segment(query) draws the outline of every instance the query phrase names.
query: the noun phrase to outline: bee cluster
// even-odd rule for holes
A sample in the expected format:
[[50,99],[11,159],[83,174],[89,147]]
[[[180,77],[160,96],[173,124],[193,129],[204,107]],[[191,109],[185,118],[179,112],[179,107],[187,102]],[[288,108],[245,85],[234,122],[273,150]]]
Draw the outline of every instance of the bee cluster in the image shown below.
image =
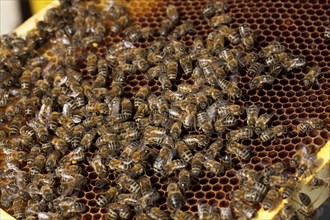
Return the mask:
[[[28,32],[25,38],[12,34],[1,36],[0,91],[0,146],[4,157],[1,169],[1,186],[0,206],[7,210],[17,219],[100,219],[232,219],[240,217],[253,218],[261,207],[265,210],[275,209],[280,198],[288,199],[297,187],[299,179],[308,176],[317,162],[317,149],[309,145],[293,147],[278,158],[261,160],[289,142],[284,142],[291,137],[315,136],[320,132],[328,139],[328,132],[323,118],[312,117],[301,120],[297,124],[275,123],[278,113],[274,110],[263,108],[248,96],[262,90],[269,90],[282,79],[301,72],[308,62],[303,57],[291,54],[283,43],[275,42],[260,48],[256,47],[256,36],[247,24],[240,24],[235,28],[230,25],[234,20],[228,11],[230,5],[223,1],[205,3],[198,12],[200,17],[212,31],[197,35],[194,19],[183,19],[181,9],[173,4],[165,4],[163,19],[155,26],[140,25],[128,3],[106,1],[102,4],[78,0],[60,0],[61,6],[48,10],[43,21],[37,22],[36,29]],[[299,198],[304,209],[294,210],[288,203],[276,219],[296,219],[298,213],[306,217],[315,217],[319,212],[311,208],[311,200],[308,195],[301,192]],[[298,82],[308,90],[319,84],[322,68],[314,64]],[[314,178],[311,186],[329,185],[326,179]],[[187,35],[195,36],[189,45],[184,40]],[[205,199],[200,186],[208,192]],[[135,76],[141,80],[138,87]],[[227,176],[231,176],[230,185]]]

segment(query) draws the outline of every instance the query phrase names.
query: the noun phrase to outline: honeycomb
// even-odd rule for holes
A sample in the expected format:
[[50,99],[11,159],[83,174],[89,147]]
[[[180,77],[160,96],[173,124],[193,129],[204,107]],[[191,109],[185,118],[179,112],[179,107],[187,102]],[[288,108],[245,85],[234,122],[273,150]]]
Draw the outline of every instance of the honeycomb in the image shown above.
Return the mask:
[[[262,143],[259,139],[244,140],[243,144],[251,149],[251,158],[246,163],[256,171],[262,171],[269,165],[281,161],[288,163],[291,157],[303,146],[310,146],[315,154],[329,139],[329,127],[319,131],[313,132],[309,135],[300,134],[295,127],[301,123],[301,119],[316,117],[323,120],[326,124],[330,124],[330,47],[329,40],[325,40],[323,36],[325,29],[329,24],[330,6],[326,0],[282,1],[278,0],[268,1],[256,0],[250,1],[228,0],[229,11],[234,21],[228,25],[233,28],[238,28],[239,24],[248,24],[256,37],[255,42],[255,48],[259,50],[274,41],[282,42],[293,55],[302,55],[306,60],[308,65],[301,70],[294,70],[285,75],[279,76],[273,85],[266,85],[260,90],[250,90],[248,83],[251,79],[244,71],[238,78],[238,86],[245,95],[243,99],[235,100],[234,104],[245,106],[254,104],[260,107],[260,114],[276,112],[272,119],[271,126],[284,125],[291,125],[293,128],[286,137]],[[167,5],[172,4],[178,8],[181,22],[190,21],[194,26],[194,30],[180,39],[188,46],[192,46],[196,36],[206,37],[213,30],[202,15],[202,11],[208,2],[204,0],[170,0],[166,1],[156,0],[144,1],[133,0],[124,2],[128,9],[132,21],[144,27],[159,28],[166,15],[165,10]],[[193,179],[190,187],[184,194],[184,203],[180,209],[185,212],[189,212],[197,216],[199,202],[207,203],[214,207],[229,207],[231,202],[229,198],[229,193],[239,188],[240,182],[236,175],[237,171],[243,168],[238,158],[233,158],[233,168],[228,170],[222,175],[216,175],[208,171],[203,171],[199,177]],[[88,163],[84,162],[82,166],[88,179],[88,183],[84,190],[76,193],[77,201],[86,204],[87,208],[81,215],[81,219],[102,219],[107,212],[106,208],[101,208],[96,205],[96,200],[103,191],[94,186],[100,177]],[[116,36],[107,35],[103,41],[94,47],[83,49],[76,56],[77,66],[85,79],[94,80],[96,76],[88,74],[87,70],[86,55],[89,51],[105,58],[107,48],[122,41],[124,34]],[[129,73],[123,96],[132,99],[141,86],[148,86],[155,95],[161,95],[161,83],[156,79],[149,80],[147,76],[139,71],[133,74]],[[166,190],[170,180],[155,171],[148,165],[145,174],[150,178],[152,185],[162,196],[155,204],[163,210],[168,210],[166,202]],[[300,84],[309,69],[316,65],[320,67],[323,74],[318,83],[309,88]],[[137,42],[133,43],[135,47],[147,48],[160,37],[156,35],[147,40],[141,39]],[[58,58],[54,53],[54,48],[48,50],[47,43],[40,50],[55,64]],[[103,8],[103,2],[95,0],[93,4],[83,3],[87,7]],[[93,145],[85,157],[93,157],[99,148]],[[118,176],[115,172],[108,174],[108,178],[114,186]],[[177,83],[194,83],[189,77],[182,76]],[[242,114],[239,119],[237,126],[243,126],[246,120],[246,115]],[[14,214],[12,209],[6,209],[10,214]],[[174,91],[177,89],[175,85],[170,89]],[[287,171],[293,174],[295,170]],[[198,152],[203,149],[194,149]]]

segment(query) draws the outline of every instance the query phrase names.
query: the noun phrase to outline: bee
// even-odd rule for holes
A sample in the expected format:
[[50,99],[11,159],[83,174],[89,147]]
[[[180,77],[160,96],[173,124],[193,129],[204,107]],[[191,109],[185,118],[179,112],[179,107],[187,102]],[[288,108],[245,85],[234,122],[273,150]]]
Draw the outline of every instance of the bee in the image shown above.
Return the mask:
[[312,130],[322,130],[324,128],[325,124],[321,119],[317,118],[308,118],[308,119],[301,120],[303,121],[297,127],[299,132],[305,134],[305,133],[309,134]]
[[191,58],[190,60],[189,56],[182,56],[179,60],[180,65],[183,70],[184,74],[185,75],[189,75],[193,72],[193,68]]
[[279,189],[280,187],[285,185],[288,180],[288,177],[283,175],[270,175],[266,174],[263,179],[262,182],[267,185],[268,185],[272,188]]
[[25,214],[25,209],[27,204],[26,201],[23,200],[19,198],[16,198],[13,202],[13,210],[15,219],[24,219],[26,217]]
[[167,6],[166,11],[166,15],[169,20],[173,23],[175,24],[178,23],[179,19],[179,12],[176,6],[175,6],[171,4]]
[[272,76],[276,77],[284,71],[284,67],[282,63],[281,62],[277,62],[275,63],[269,67],[269,75]]
[[233,29],[227,26],[224,25],[219,28],[219,30],[220,34],[224,36],[226,38],[234,45],[236,45],[240,43],[241,41],[239,34]]
[[125,161],[119,159],[113,158],[111,158],[108,163],[109,164],[107,164],[110,170],[114,170],[125,171],[130,169],[132,165],[131,166],[131,162]]
[[230,153],[240,158],[241,160],[246,161],[250,159],[250,151],[248,147],[235,141],[230,141],[227,145],[227,149],[228,153]]
[[313,66],[305,76],[303,80],[304,87],[305,86],[310,86],[314,84],[315,83],[319,84],[318,79],[322,74],[321,71],[320,67],[316,66],[314,66],[314,68]]
[[265,47],[261,48],[261,52],[260,50],[259,55],[261,58],[267,58],[274,54],[276,54],[280,53],[285,52],[286,48],[285,46],[277,42],[273,42],[275,43],[272,43]]
[[247,50],[251,50],[252,49],[254,45],[253,34],[252,34],[250,29],[249,28],[246,24],[240,24],[238,29],[241,37],[242,38],[242,42],[245,47]]
[[276,217],[278,217],[275,219],[280,220],[288,219],[292,220],[299,219],[299,218],[296,211],[292,206],[287,203],[284,203],[283,207],[281,211]]
[[178,180],[178,184],[182,191],[184,192],[189,188],[190,182],[190,171],[189,173],[186,169],[182,169],[181,171],[180,169]]
[[45,185],[41,187],[40,192],[44,200],[49,202],[56,198],[56,196],[52,189],[49,185]]
[[312,204],[312,199],[311,201],[310,195],[309,197],[306,193],[300,192],[299,193],[299,197],[300,201],[303,206],[308,207]]
[[223,93],[227,94],[227,95],[230,99],[234,98],[240,98],[242,94],[242,92],[238,87],[236,83],[229,81],[223,78],[221,78],[218,80],[218,84],[220,88],[221,88]]
[[45,166],[46,158],[43,154],[38,154],[40,155],[37,155],[31,166],[31,173],[34,175],[42,172]]
[[95,171],[101,178],[105,178],[106,177],[108,173],[106,167],[102,162],[102,159],[100,155],[98,154],[96,154],[93,158],[89,158],[88,156],[87,161],[92,167]]
[[165,62],[167,75],[170,80],[172,81],[176,80],[178,73],[178,64],[176,60],[172,59],[166,59]]
[[87,57],[86,63],[87,61],[87,66],[86,68],[88,73],[93,75],[95,72],[97,68],[98,63],[98,59],[97,55],[96,55],[93,53],[89,53]]
[[202,171],[203,164],[204,160],[204,155],[202,153],[198,152],[193,156],[193,158],[191,162],[191,170],[192,176],[198,177]]
[[110,19],[115,20],[119,18],[121,16],[127,13],[127,8],[125,6],[118,4],[113,4],[108,10],[108,14],[106,15],[108,15]]
[[120,33],[123,29],[127,27],[130,22],[130,20],[128,16],[126,15],[122,15],[122,16],[118,18],[114,24],[110,27],[110,31],[112,35],[115,35]]
[[220,27],[225,24],[228,24],[232,22],[232,18],[230,14],[219,14],[221,15],[212,16],[214,17],[210,18],[209,22],[208,22],[210,26],[215,28]]
[[28,94],[31,87],[32,79],[31,80],[32,76],[32,75],[30,70],[25,70],[22,74],[22,76],[20,78],[21,87],[23,91],[23,94]]
[[255,126],[255,130],[257,134],[259,134],[268,127],[267,126],[267,125],[271,118],[274,116],[275,112],[273,112],[269,114],[267,113],[260,115],[256,121]]
[[209,138],[205,135],[199,134],[189,134],[183,138],[183,140],[188,146],[192,147],[197,146],[201,147],[205,147],[207,146],[209,142]]
[[297,56],[299,57],[295,57],[285,61],[283,64],[286,70],[288,71],[292,71],[294,69],[298,69],[304,67],[306,65],[306,61],[303,57]]
[[278,175],[284,171],[287,167],[287,165],[283,162],[278,162],[269,166],[265,169],[265,173],[268,175]]
[[121,174],[123,175],[119,176],[117,184],[122,188],[124,188],[128,190],[128,191],[132,193],[136,193],[140,192],[141,188],[139,184],[135,181],[126,175],[125,174]]
[[[238,61],[237,61],[235,56],[233,52],[232,51],[228,49],[224,49],[220,54],[219,57],[226,61],[226,63],[225,67],[228,71],[233,72],[237,72],[238,66]],[[224,79],[224,77],[223,77],[219,80]],[[219,85],[220,87],[222,86],[220,85]]]
[[224,146],[222,140],[219,138],[217,138],[210,146],[207,150],[205,154],[205,158],[208,159],[215,159],[217,157]]
[[217,83],[217,76],[211,64],[212,61],[209,59],[203,57],[198,59],[199,66],[200,66],[204,74],[204,76],[206,80],[211,86],[215,86]]
[[184,36],[194,30],[194,26],[191,22],[187,21],[185,22],[180,25],[176,26],[174,30],[173,31],[171,38],[174,39],[178,39],[180,37]]
[[254,76],[255,78],[260,76],[261,73],[264,72],[265,68],[265,65],[259,62],[253,62],[255,63],[251,63],[251,64],[247,70],[247,74],[250,76]]
[[330,178],[326,177],[321,177],[316,175],[315,178],[314,176],[310,182],[310,184],[312,188],[312,190],[314,190],[322,186],[324,186],[328,188],[330,185]]
[[204,203],[199,202],[197,206],[198,212],[197,211],[199,219],[204,220],[208,219],[212,219],[212,207],[206,203],[202,204]]
[[198,123],[200,128],[206,135],[210,135],[212,133],[213,129],[213,128],[212,124],[207,115],[206,112],[201,112],[197,114],[197,123]]
[[172,87],[172,83],[169,77],[166,73],[167,72],[161,72],[159,75],[158,80],[159,78],[159,81],[161,84],[163,90],[167,90],[171,88]]
[[63,214],[67,212],[70,213],[80,213],[85,211],[86,209],[86,205],[83,203],[75,201],[75,199],[74,198],[66,197],[61,201],[60,200],[59,207],[59,211],[60,215],[61,213]]
[[142,34],[141,29],[140,27],[136,25],[133,25],[125,29],[125,34],[127,38],[127,40],[129,40],[131,42],[135,42],[139,40],[140,38],[141,40]]
[[179,209],[176,210],[176,211],[171,214],[171,217],[175,220],[183,220],[181,219],[188,220],[198,220],[195,217],[195,216],[188,212],[184,212]]
[[164,167],[167,163],[171,161],[173,157],[175,152],[167,147],[165,146],[163,146],[159,152],[159,154],[155,161],[153,165],[153,167],[156,172],[160,172]]
[[175,159],[177,160],[173,160],[167,163],[163,168],[163,173],[166,175],[170,175],[177,170],[184,168],[188,165],[187,164],[184,160],[180,159]]
[[213,173],[215,174],[219,174],[224,173],[225,170],[224,169],[223,165],[219,162],[213,159],[206,158],[203,163],[206,170],[208,170]]
[[236,130],[232,130],[228,133],[227,134],[226,139],[227,137],[227,140],[239,141],[240,140],[247,140],[253,137],[254,133],[254,131],[248,127],[242,127]]
[[177,140],[181,134],[182,132],[182,122],[178,121],[174,122],[171,126],[170,131],[170,133],[175,140]]
[[293,176],[291,177],[290,177],[285,185],[284,185],[282,194],[282,198],[285,199],[289,198],[293,192],[296,188],[298,183],[298,178],[294,176]]
[[258,203],[261,201],[263,194],[262,194],[258,191],[255,189],[251,188],[246,188],[244,189],[239,189],[231,192],[229,196],[232,199],[238,199],[236,198],[242,199],[247,202],[254,203]]
[[229,220],[233,218],[233,214],[231,210],[231,207],[220,207],[220,219],[223,220]]
[[58,164],[58,162],[61,157],[61,153],[59,151],[55,150],[51,152],[47,157],[46,164],[45,163],[45,168],[47,172],[51,172],[55,170]]
[[252,79],[250,83],[250,89],[258,89],[263,88],[261,87],[265,84],[269,84],[270,85],[274,83],[275,79],[275,77],[268,75],[259,75],[261,76],[257,76]]
[[176,209],[180,208],[183,202],[183,197],[181,193],[179,185],[176,183],[170,183],[167,187],[167,204],[170,209]]
[[327,41],[328,40],[330,39],[330,25],[329,25],[325,28],[324,37]]
[[262,202],[262,206],[265,211],[269,210],[276,206],[277,205],[279,201],[280,195],[278,191],[279,190],[274,189],[270,189],[266,195],[263,201]]
[[288,129],[287,127],[282,125],[280,125],[267,129],[261,133],[259,137],[260,137],[261,141],[265,142],[266,141],[271,140],[280,136],[282,136],[286,134]]
[[215,131],[219,134],[223,133],[224,132],[230,127],[237,125],[237,120],[234,116],[230,115],[228,115],[226,116],[221,118],[215,121],[214,125]]
[[151,209],[147,211],[147,214],[150,218],[160,220],[170,220],[170,214],[168,212],[164,211],[157,207],[151,207],[153,208],[149,208]]
[[115,187],[110,187],[109,189],[98,197],[96,201],[97,206],[102,207],[103,207],[107,204],[113,201],[119,193],[118,189]]
[[193,157],[193,155],[188,147],[185,143],[186,142],[181,141],[178,141],[175,146],[177,150],[179,155],[184,161],[189,162]]
[[250,65],[256,62],[259,58],[258,54],[253,52],[249,52],[251,53],[244,53],[246,54],[238,59],[239,66],[243,67],[241,68],[246,68],[250,67]]
[[141,32],[142,38],[147,40],[152,38],[155,34],[155,30],[150,27],[146,26],[148,27],[145,27],[141,28]]
[[232,201],[232,206],[233,210],[239,214],[241,216],[243,216],[249,219],[253,218],[256,215],[257,211],[257,210],[248,204],[240,200],[236,200]]
[[168,19],[164,19],[161,24],[160,28],[159,29],[159,33],[160,35],[165,37],[166,36],[167,36],[174,27],[175,24],[170,20]]

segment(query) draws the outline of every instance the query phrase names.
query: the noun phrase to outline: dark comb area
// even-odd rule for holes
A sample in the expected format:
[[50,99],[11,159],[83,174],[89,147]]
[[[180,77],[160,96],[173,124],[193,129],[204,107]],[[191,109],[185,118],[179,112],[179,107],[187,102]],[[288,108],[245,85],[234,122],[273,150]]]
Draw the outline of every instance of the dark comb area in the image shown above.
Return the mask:
[[[325,33],[329,24],[330,6],[326,0],[254,1],[237,0],[219,1],[197,0],[146,0],[100,1],[61,0],[61,5],[47,12],[43,21],[36,22],[37,29],[29,32],[24,39],[12,34],[1,36],[0,53],[0,146],[1,150],[0,187],[0,207],[18,219],[186,219],[232,219],[255,216],[258,210],[265,208],[265,201],[271,198],[270,192],[283,188],[284,192],[296,186],[295,178],[303,180],[309,171],[303,165],[314,166],[313,156],[329,141],[330,107],[330,42]],[[242,39],[238,32],[244,23],[250,30],[254,40],[253,48],[231,42],[223,27],[230,27]],[[208,43],[213,32],[224,38],[223,46],[207,55],[202,52],[210,49]],[[273,65],[266,65],[268,57],[279,54],[288,57],[274,61],[274,66],[280,62],[283,69],[279,74],[271,75]],[[262,116],[271,115],[260,129],[246,112],[252,106],[257,107],[256,119],[260,121]],[[259,76],[270,76],[271,83],[262,83],[257,89],[251,89],[251,83]],[[229,14],[232,21],[212,26],[212,17]],[[177,66],[176,76],[170,80],[167,62],[174,60]],[[311,85],[304,85],[305,77],[313,70],[320,71]],[[202,153],[200,174],[196,175],[192,173],[198,153]],[[284,46],[286,50],[262,56],[271,45]],[[256,61],[265,68],[256,75],[247,73]],[[177,9],[180,18],[171,20],[167,12],[169,5]],[[205,8],[210,7],[210,3],[217,3],[217,11],[205,17]],[[169,33],[162,36],[161,29],[167,19],[172,23]],[[212,75],[207,76],[208,68],[217,70],[216,85],[212,85]],[[185,74],[184,58],[190,59],[192,72]],[[185,170],[188,174],[188,187],[180,185]],[[257,60],[243,63],[248,54],[256,54]],[[172,132],[174,122],[178,124],[180,132],[176,138]],[[206,97],[206,107],[201,107],[197,94]],[[229,54],[233,54],[237,67],[230,68]],[[194,49],[199,38],[203,45],[200,54]],[[285,179],[281,183],[272,185],[272,177]],[[182,34],[177,27],[191,24]],[[169,109],[180,112],[177,118],[169,113]],[[178,144],[184,145],[188,150],[180,152]],[[212,127],[209,134],[206,121],[210,121]],[[128,20],[126,26],[121,23],[126,15]],[[141,88],[146,88],[146,95],[141,95]],[[212,105],[216,106],[214,114],[210,113]],[[223,125],[225,119],[234,124]],[[164,164],[157,170],[157,161]],[[179,188],[170,191],[172,184]],[[145,67],[137,61],[146,61]],[[195,80],[203,81],[201,87]],[[148,109],[143,113],[141,105]],[[216,152],[210,156],[213,146]],[[300,60],[307,63],[299,66]],[[198,68],[203,77],[198,77]],[[143,100],[138,105],[137,97]],[[134,32],[139,28],[145,32]],[[147,36],[147,30],[154,32]]]

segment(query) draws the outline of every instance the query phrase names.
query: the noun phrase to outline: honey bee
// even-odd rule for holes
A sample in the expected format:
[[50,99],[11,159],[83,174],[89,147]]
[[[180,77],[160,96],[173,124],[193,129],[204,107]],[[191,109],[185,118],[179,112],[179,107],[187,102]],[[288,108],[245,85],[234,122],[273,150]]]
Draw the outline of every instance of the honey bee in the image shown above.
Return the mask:
[[285,46],[277,42],[273,42],[275,43],[272,43],[265,47],[263,47],[259,53],[259,56],[263,58],[267,58],[274,54],[276,54],[280,53],[285,52],[286,48]]
[[56,151],[52,151],[47,157],[46,164],[45,163],[45,168],[47,172],[51,172],[55,170],[58,164],[58,162],[61,156],[61,153],[59,151],[55,150]]
[[35,159],[32,164],[31,167],[31,172],[33,175],[36,174],[41,173],[43,170],[45,166],[46,158],[43,154],[39,154]]
[[253,34],[252,34],[250,29],[249,28],[246,24],[240,24],[238,29],[241,37],[242,38],[242,42],[245,47],[247,50],[251,50],[252,49],[254,45]]
[[303,80],[304,87],[305,86],[310,86],[314,84],[315,83],[319,84],[318,79],[322,74],[321,72],[321,68],[317,66],[313,66],[305,76]]
[[180,65],[183,70],[184,74],[185,75],[189,75],[193,72],[193,68],[191,58],[190,60],[189,56],[182,56],[179,60]]
[[124,6],[120,4],[114,4],[109,7],[107,15],[108,15],[110,19],[114,20],[119,18],[121,16],[127,13],[127,8]]
[[150,27],[146,26],[148,27],[145,27],[141,28],[141,32],[142,38],[147,40],[151,38],[155,35],[155,30]]
[[87,66],[86,68],[88,73],[93,75],[95,72],[97,68],[98,62],[98,58],[95,54],[91,53],[89,53],[87,57],[86,63],[87,61]]
[[127,38],[130,42],[135,42],[139,40],[140,38],[141,40],[142,34],[141,29],[140,27],[136,25],[133,25],[126,28],[125,32],[124,32]]
[[52,189],[49,185],[45,185],[41,187],[40,192],[44,200],[49,202],[56,198],[56,196]]
[[75,199],[74,198],[66,197],[62,199],[59,204],[59,210],[58,210],[61,215],[61,213],[63,214],[67,212],[70,213],[80,213],[85,211],[86,209],[86,205],[83,203],[75,201]]
[[287,127],[282,125],[277,125],[279,126],[274,126],[276,127],[269,128],[262,132],[259,137],[260,137],[261,141],[264,142],[271,140],[275,138],[275,139],[286,134],[288,129]]
[[164,211],[157,207],[151,207],[153,208],[149,208],[151,209],[147,211],[147,214],[150,218],[160,220],[170,220],[170,214],[168,212]]
[[314,190],[322,186],[324,186],[328,188],[329,188],[330,184],[330,178],[326,177],[322,177],[317,175],[310,181],[310,184],[312,188],[312,190]]
[[12,136],[18,135],[19,133],[23,122],[21,117],[17,116],[16,116],[11,123],[9,129],[9,134]]
[[174,155],[174,151],[165,146],[163,146],[160,151],[158,156],[155,161],[153,165],[154,170],[157,172],[161,172],[161,171],[167,163],[171,161]]
[[105,178],[106,177],[108,173],[106,167],[102,162],[102,159],[100,155],[98,154],[96,154],[93,158],[89,158],[88,156],[87,161],[92,167],[95,171],[101,178]]
[[117,182],[120,187],[123,188],[127,189],[128,191],[132,193],[136,193],[140,192],[141,188],[139,184],[135,181],[126,175],[124,174],[123,174],[118,178],[118,182]]
[[223,220],[229,220],[233,218],[233,214],[230,207],[220,207],[220,219]]
[[187,164],[184,160],[180,159],[175,159],[177,160],[173,160],[167,163],[163,168],[163,173],[166,175],[170,175],[177,170],[184,168],[188,165]]
[[232,207],[234,211],[240,214],[240,216],[243,216],[249,219],[253,218],[256,215],[257,211],[256,209],[251,206],[247,203],[244,202],[240,200],[236,200],[232,201]]
[[322,130],[324,128],[325,124],[321,119],[317,118],[308,118],[308,119],[301,120],[303,121],[297,127],[299,132],[305,134],[305,133],[309,134],[312,130]]
[[203,57],[198,59],[199,66],[201,67],[204,74],[204,76],[206,80],[211,86],[215,86],[217,83],[217,75],[216,75],[214,70],[211,64],[212,61],[209,59]]
[[209,25],[215,28],[219,27],[225,24],[228,24],[232,22],[232,18],[230,14],[221,14],[219,15],[214,16],[208,21]]
[[28,94],[31,87],[32,80],[31,77],[32,79],[31,71],[29,70],[25,70],[22,74],[21,78],[20,79],[21,87],[23,91],[23,94]]
[[173,23],[175,24],[178,23],[179,19],[179,12],[176,6],[175,6],[171,4],[167,6],[166,11],[166,15],[169,20]]
[[229,196],[232,199],[242,199],[247,202],[255,203],[259,203],[261,201],[263,194],[262,194],[258,191],[256,189],[250,188],[252,189],[247,188],[245,189],[239,189],[231,192]]
[[303,57],[297,56],[299,57],[295,57],[285,61],[283,64],[286,70],[288,71],[292,71],[294,69],[298,69],[304,67],[306,65],[306,61]]
[[169,79],[172,81],[176,80],[178,73],[178,65],[177,61],[176,61],[173,59],[167,59],[165,60],[166,70],[167,74]]
[[175,27],[171,36],[171,39],[178,39],[178,38],[183,36],[189,33],[194,30],[194,26],[191,22],[187,21],[183,23],[182,24]]
[[273,112],[269,114],[267,113],[260,115],[256,121],[255,126],[255,130],[257,134],[259,134],[264,130],[267,128],[267,124],[273,116],[274,116],[275,112]]
[[[238,68],[238,62],[234,54],[231,50],[227,49],[225,49],[220,53],[219,57],[226,61],[226,66],[225,66],[227,70],[231,72],[236,73]],[[221,77],[220,80],[225,78]],[[220,87],[222,86],[220,85],[219,85]]]
[[266,210],[272,209],[274,207],[278,204],[279,198],[280,196],[278,190],[272,189],[270,189],[266,195],[263,201],[262,202],[263,209]]
[[190,171],[189,173],[186,169],[182,169],[182,171],[181,169],[179,173],[178,184],[179,186],[183,192],[187,190],[189,188],[190,184]]
[[239,141],[240,140],[247,140],[253,137],[254,133],[254,131],[248,127],[242,127],[236,130],[232,130],[228,133],[227,134],[226,139],[227,137],[227,140]]
[[159,75],[158,80],[159,78],[159,81],[161,84],[163,90],[167,90],[171,88],[172,87],[172,83],[170,79],[166,73],[165,72],[161,72]]
[[170,209],[176,209],[180,208],[183,202],[183,197],[181,193],[179,185],[176,183],[170,183],[167,187],[167,204]]
[[226,95],[230,98],[228,99],[236,98],[240,98],[242,94],[242,92],[238,87],[236,83],[229,81],[223,78],[221,78],[218,80],[218,84],[220,88],[221,88],[223,93],[228,94]]
[[123,29],[127,27],[130,22],[130,20],[128,16],[126,15],[122,15],[122,16],[118,18],[114,24],[110,27],[110,31],[112,35],[115,35],[120,33]]
[[224,173],[225,170],[224,169],[223,165],[219,162],[213,159],[206,158],[208,159],[205,159],[203,164],[204,164],[205,169],[208,170],[213,173],[218,174]]
[[174,27],[175,24],[170,20],[168,19],[164,19],[161,24],[160,28],[159,29],[159,33],[160,35],[165,37],[166,36],[167,36]]
[[277,220],[278,220],[291,219],[289,220],[299,219],[299,218],[296,211],[292,206],[287,203],[284,203],[283,207],[281,211],[276,217]]
[[185,143],[186,142],[180,141],[178,141],[175,146],[177,150],[179,155],[182,159],[188,163],[193,157],[193,155],[188,147]]
[[196,134],[189,134],[183,138],[183,140],[188,146],[192,147],[197,146],[201,147],[205,147],[207,146],[209,142],[209,138],[205,135],[200,134],[194,135]]
[[289,198],[296,188],[296,187],[298,183],[298,178],[294,176],[293,176],[289,178],[287,182],[284,186],[282,194],[282,198],[285,199]]
[[206,112],[201,112],[197,114],[197,122],[200,128],[206,135],[210,135],[212,133],[213,129],[213,127],[211,121],[209,120],[207,115]]
[[261,76],[257,76],[252,79],[250,84],[250,88],[253,89],[258,89],[263,88],[261,87],[265,84],[270,84],[270,85],[274,83],[275,79],[275,77],[268,75],[259,75]]
[[223,133],[224,132],[230,127],[237,125],[237,120],[234,116],[228,115],[226,116],[221,118],[215,121],[214,125],[215,131],[219,134]]
[[227,149],[228,153],[229,153],[233,154],[241,159],[241,160],[246,161],[250,159],[250,151],[247,146],[243,146],[245,145],[239,143],[235,141],[230,141],[227,145]]
[[179,209],[178,209],[170,215],[172,216],[171,217],[175,220],[182,220],[180,219],[189,220],[197,220],[194,215],[193,215],[189,213],[184,212]]
[[207,150],[205,154],[205,158],[210,159],[215,159],[217,157],[224,146],[222,140],[219,138],[217,138],[210,146]]
[[278,189],[282,186],[284,186],[288,180],[288,177],[283,175],[271,175],[265,174],[263,180],[261,181],[265,184],[270,186],[271,188]]
[[221,34],[226,38],[234,45],[236,45],[240,43],[241,41],[239,34],[233,29],[230,28],[230,27],[223,25],[225,26],[221,26],[219,30],[220,34]]
[[110,187],[107,191],[100,195],[96,201],[97,206],[102,207],[103,207],[107,204],[113,201],[115,198],[119,193],[118,189],[115,187]]
[[198,212],[197,212],[198,214],[198,218],[202,220],[212,219],[212,207],[206,203],[202,204],[204,203],[199,202],[197,206]]

